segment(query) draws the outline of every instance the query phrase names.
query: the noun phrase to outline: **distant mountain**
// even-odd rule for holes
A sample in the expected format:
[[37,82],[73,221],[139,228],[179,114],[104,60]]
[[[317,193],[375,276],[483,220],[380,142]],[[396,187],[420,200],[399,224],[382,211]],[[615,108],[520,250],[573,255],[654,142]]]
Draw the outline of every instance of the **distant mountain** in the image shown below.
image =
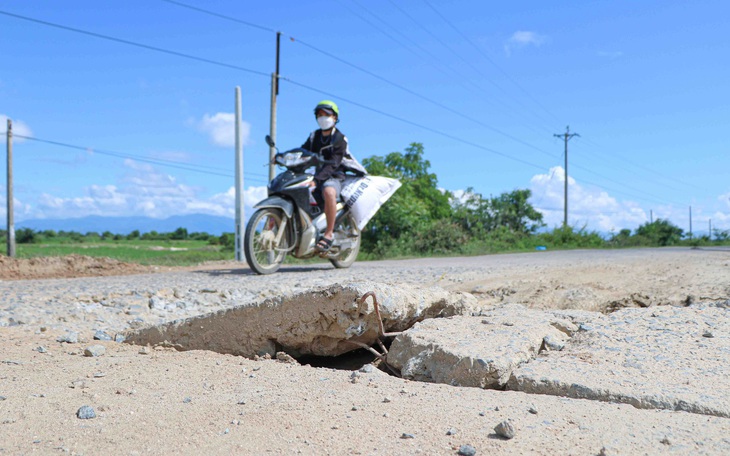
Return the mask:
[[16,230],[20,228],[28,228],[38,231],[50,230],[59,231],[74,231],[82,233],[93,232],[101,233],[108,231],[112,233],[125,235],[135,230],[144,233],[153,231],[162,232],[172,232],[181,227],[187,229],[188,233],[199,232],[204,232],[214,235],[219,235],[225,232],[235,232],[235,219],[225,217],[199,214],[190,214],[170,217],[165,219],[156,219],[148,217],[135,216],[131,217],[117,217],[89,216],[80,218],[60,219],[33,219],[16,222],[15,226]]

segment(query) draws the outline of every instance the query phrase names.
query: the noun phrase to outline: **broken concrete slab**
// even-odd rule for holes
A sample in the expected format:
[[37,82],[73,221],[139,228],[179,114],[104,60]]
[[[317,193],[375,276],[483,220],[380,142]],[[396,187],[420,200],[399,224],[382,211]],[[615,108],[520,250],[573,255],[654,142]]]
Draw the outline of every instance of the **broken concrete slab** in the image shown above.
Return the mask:
[[452,293],[436,287],[428,288],[400,285],[396,286],[364,281],[354,283],[338,284],[223,310],[210,314],[190,318],[126,333],[126,342],[143,345],[166,345],[181,350],[205,349],[221,353],[251,357],[268,354],[274,356],[277,351],[283,350],[295,356],[306,354],[335,356],[360,348],[355,342],[373,345],[380,335],[378,322],[372,297],[360,302],[360,298],[367,292],[375,292],[385,332],[402,331],[421,319],[467,314],[478,310],[476,298],[467,293]]
[[396,338],[390,348],[387,358],[388,364],[400,370],[402,376],[409,379],[463,386],[486,388],[503,388],[515,367],[536,357],[541,348],[556,349],[563,346],[567,340],[579,328],[568,319],[546,312],[527,309],[520,305],[513,304],[498,307],[484,312],[479,316],[457,316],[447,319],[429,320],[419,323]]
[[580,330],[561,351],[549,352],[515,370],[507,385],[508,389],[526,392],[631,404],[637,408],[666,409],[726,417],[730,417],[730,310],[713,304],[698,304],[687,307],[660,306],[642,309],[624,309],[582,325]]

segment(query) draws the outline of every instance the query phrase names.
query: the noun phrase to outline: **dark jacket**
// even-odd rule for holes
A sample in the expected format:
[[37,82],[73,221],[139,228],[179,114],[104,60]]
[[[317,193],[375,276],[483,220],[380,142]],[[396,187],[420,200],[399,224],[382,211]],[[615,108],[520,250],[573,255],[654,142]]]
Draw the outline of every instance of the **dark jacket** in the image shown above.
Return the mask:
[[344,180],[346,171],[350,171],[358,175],[364,175],[368,173],[363,166],[350,154],[349,149],[348,141],[345,135],[335,127],[330,136],[323,136],[321,128],[312,132],[302,147],[303,148],[323,155],[325,159],[334,163],[322,164],[318,165],[315,172],[315,179],[320,184],[330,178],[334,178],[340,180]]
[[335,162],[330,164],[319,164],[316,169],[314,178],[320,183],[325,181],[330,178],[335,178],[339,180],[344,180],[344,170],[342,166],[342,161],[348,149],[348,145],[346,136],[334,127],[332,134],[328,136],[323,136],[321,129],[314,131],[305,142],[302,147],[313,152],[322,154],[325,160]]

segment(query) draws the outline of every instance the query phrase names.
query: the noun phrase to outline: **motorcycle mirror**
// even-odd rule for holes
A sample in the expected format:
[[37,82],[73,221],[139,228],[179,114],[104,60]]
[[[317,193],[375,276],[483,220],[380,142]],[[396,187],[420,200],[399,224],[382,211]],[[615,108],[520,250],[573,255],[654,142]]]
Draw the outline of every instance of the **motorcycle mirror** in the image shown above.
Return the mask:
[[268,146],[271,147],[275,147],[275,144],[270,135],[266,135],[265,138],[265,140]]

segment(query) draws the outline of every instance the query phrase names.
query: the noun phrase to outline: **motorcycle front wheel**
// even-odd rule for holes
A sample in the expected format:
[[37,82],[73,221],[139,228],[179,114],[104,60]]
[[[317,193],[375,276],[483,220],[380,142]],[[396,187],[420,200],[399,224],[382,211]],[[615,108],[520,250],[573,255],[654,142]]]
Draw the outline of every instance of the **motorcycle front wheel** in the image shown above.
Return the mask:
[[351,243],[351,247],[340,252],[337,259],[330,259],[331,264],[338,268],[348,268],[354,263],[358,255],[360,247],[360,232],[357,228],[355,221],[351,214],[347,216],[335,226],[335,236],[341,238],[348,238]]
[[282,221],[284,216],[282,211],[274,208],[262,208],[255,212],[250,219],[246,228],[244,242],[244,252],[249,267],[255,272],[262,275],[276,272],[280,267],[286,256],[288,241],[288,236],[283,232],[278,246],[274,245],[276,239],[282,226]]

